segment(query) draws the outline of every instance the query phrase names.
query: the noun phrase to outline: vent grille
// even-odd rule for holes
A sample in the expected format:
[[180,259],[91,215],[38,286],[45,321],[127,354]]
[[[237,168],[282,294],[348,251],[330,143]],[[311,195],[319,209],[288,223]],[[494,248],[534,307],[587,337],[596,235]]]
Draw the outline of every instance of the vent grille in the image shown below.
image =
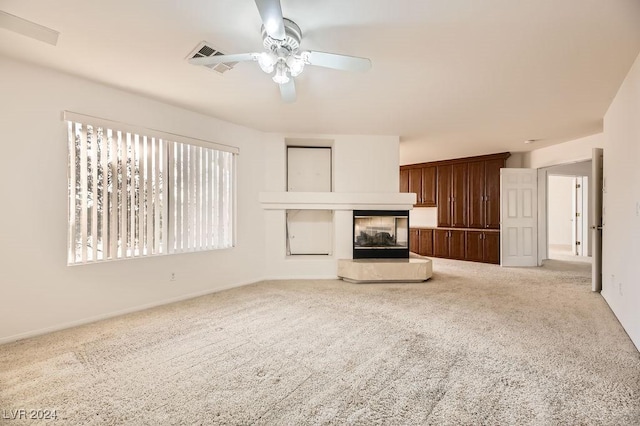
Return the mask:
[[[188,55],[187,59],[216,56],[225,54],[211,45],[210,43],[203,41],[197,45],[195,49]],[[212,65],[205,65],[205,67],[220,74],[222,74],[231,69],[239,62],[230,62],[228,63],[223,63]]]

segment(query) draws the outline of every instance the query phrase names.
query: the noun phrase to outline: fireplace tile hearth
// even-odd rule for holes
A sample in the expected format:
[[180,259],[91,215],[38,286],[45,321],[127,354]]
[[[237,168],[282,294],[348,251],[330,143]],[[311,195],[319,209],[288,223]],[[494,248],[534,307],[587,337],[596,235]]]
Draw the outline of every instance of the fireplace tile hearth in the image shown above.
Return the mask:
[[427,281],[432,275],[432,263],[431,259],[423,258],[411,258],[407,259],[338,259],[338,277],[348,282],[357,283],[386,282],[402,282],[413,283]]

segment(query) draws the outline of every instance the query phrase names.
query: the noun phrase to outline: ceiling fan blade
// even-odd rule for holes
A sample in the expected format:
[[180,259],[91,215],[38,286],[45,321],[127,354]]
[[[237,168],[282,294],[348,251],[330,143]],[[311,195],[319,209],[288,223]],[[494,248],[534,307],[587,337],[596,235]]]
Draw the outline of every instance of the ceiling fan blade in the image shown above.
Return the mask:
[[294,80],[293,78],[290,78],[289,82],[284,84],[279,85],[282,100],[287,103],[292,103],[296,101],[296,92]]
[[189,59],[189,63],[195,65],[212,65],[222,63],[226,63],[256,60],[257,54],[253,53],[245,53],[241,54],[221,55],[216,55],[208,57],[200,57]]
[[308,52],[305,52],[307,62],[312,65],[347,71],[358,71],[363,72],[369,70],[371,67],[371,59],[337,54],[313,51]]
[[279,40],[285,40],[285,30],[281,5],[279,0],[255,0],[260,15],[265,29],[267,33],[271,38]]

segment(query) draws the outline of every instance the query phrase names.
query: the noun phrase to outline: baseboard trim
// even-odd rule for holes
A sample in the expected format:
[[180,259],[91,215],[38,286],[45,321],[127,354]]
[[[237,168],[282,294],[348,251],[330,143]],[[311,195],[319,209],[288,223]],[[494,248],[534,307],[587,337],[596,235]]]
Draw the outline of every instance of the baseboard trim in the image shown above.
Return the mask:
[[49,327],[34,330],[5,337],[0,337],[0,345],[54,332],[88,324],[115,317],[141,311],[152,308],[178,302],[195,298],[222,291],[257,283],[263,281],[262,279],[248,281],[230,284],[213,289],[209,289],[193,293],[191,293],[147,304],[139,305],[129,308],[98,315],[82,319],[59,324]]

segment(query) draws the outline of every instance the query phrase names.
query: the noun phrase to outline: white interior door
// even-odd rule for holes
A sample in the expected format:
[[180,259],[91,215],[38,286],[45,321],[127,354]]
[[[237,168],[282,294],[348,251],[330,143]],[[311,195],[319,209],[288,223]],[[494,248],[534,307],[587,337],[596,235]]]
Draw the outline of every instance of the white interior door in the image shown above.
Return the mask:
[[537,169],[514,169],[502,168],[500,177],[501,211],[501,266],[537,266]]
[[331,192],[332,188],[332,167],[331,162],[332,150],[328,147],[287,147],[287,191],[296,192]]
[[286,220],[287,222],[287,255],[331,255],[332,251],[333,221],[333,211],[329,210],[287,210]]
[[592,199],[591,206],[592,210],[589,215],[592,238],[592,291],[597,292],[601,291],[602,287],[602,243],[603,219],[603,149],[599,148],[593,148],[592,153],[592,181],[590,187],[590,195]]

